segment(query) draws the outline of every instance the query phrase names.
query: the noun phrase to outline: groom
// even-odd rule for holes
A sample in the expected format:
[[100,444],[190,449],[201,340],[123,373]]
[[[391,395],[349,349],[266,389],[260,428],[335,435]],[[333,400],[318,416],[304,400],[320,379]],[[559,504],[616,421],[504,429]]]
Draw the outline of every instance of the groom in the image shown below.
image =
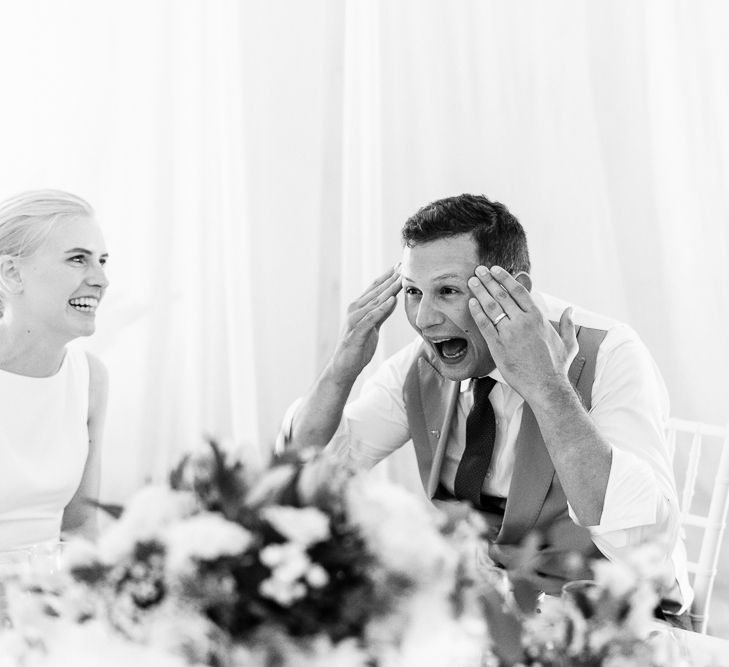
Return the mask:
[[[430,499],[468,502],[485,514],[490,528],[490,556],[507,567],[516,547],[529,532],[540,535],[539,583],[544,591],[556,594],[565,581],[586,575],[570,566],[569,553],[621,560],[630,548],[647,540],[659,544],[676,582],[663,604],[665,614],[681,615],[691,602],[683,545],[678,537],[678,502],[663,431],[669,405],[663,382],[647,349],[630,327],[567,305],[533,290],[524,228],[505,207],[482,196],[463,195],[435,201],[419,210],[404,224],[402,265],[378,278],[348,309],[345,329],[330,361],[307,396],[298,404],[284,437],[296,446],[329,444],[342,457],[358,466],[370,467],[412,439],[421,478]],[[420,337],[384,362],[353,402],[346,404],[354,382],[376,352],[379,328],[393,311],[402,289],[408,320]]]

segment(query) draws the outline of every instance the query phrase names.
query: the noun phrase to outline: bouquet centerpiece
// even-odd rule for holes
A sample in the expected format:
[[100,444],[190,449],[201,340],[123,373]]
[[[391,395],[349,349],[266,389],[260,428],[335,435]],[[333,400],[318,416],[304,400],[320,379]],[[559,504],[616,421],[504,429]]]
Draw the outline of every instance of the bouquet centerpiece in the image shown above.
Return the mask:
[[283,457],[261,471],[230,459],[214,441],[206,452],[186,458],[170,473],[167,484],[143,487],[124,507],[102,506],[116,518],[96,544],[71,542],[64,551],[65,572],[15,588],[11,600],[13,632],[0,633],[0,651],[20,667],[59,665],[127,665],[238,667],[390,667],[539,665],[543,666],[682,665],[668,643],[646,640],[645,624],[657,599],[648,567],[601,563],[596,568],[597,583],[566,600],[548,599],[537,605],[538,591],[530,582],[530,568],[539,560],[535,540],[524,545],[524,556],[509,585],[504,570],[476,565],[486,527],[479,515],[461,506],[448,516],[397,486],[344,469],[340,463],[322,455]]

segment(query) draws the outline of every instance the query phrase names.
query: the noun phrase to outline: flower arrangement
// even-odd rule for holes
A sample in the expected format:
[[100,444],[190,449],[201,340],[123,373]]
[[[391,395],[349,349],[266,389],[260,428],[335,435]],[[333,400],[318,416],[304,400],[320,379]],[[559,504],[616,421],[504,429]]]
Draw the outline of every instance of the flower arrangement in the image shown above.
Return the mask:
[[564,586],[562,598],[543,598],[537,612],[528,616],[523,621],[520,642],[523,652],[521,664],[545,667],[635,667],[688,666],[669,630],[656,630],[657,625],[653,620],[653,610],[659,603],[658,591],[666,586],[666,563],[661,553],[649,544],[635,550],[626,562],[616,563],[605,560],[592,562],[594,580],[570,582]]
[[[29,627],[42,615],[73,626],[105,627],[116,641],[151,647],[177,659],[180,665],[242,666],[285,665],[379,665],[424,664],[438,654],[447,665],[455,646],[471,646],[478,657],[486,641],[486,629],[466,565],[463,535],[478,533],[478,523],[450,525],[427,505],[396,486],[355,475],[321,455],[306,461],[286,457],[263,471],[250,471],[238,461],[231,461],[213,441],[208,452],[185,459],[170,475],[169,484],[142,488],[124,508],[106,508],[119,517],[101,536],[97,545],[70,543],[65,554],[67,576],[35,587],[35,595],[18,602],[26,616],[15,625]],[[47,622],[43,637],[26,638],[23,650],[50,651],[50,636]]]
[[[416,667],[451,665],[455,667],[666,665],[682,664],[665,641],[646,641],[645,625],[657,598],[645,559],[618,566],[604,561],[595,565],[596,580],[565,599],[547,598],[537,604],[538,591],[530,582],[528,564],[510,573],[477,563],[476,551],[482,551],[484,526],[479,516],[460,505],[445,516],[397,486],[351,472],[324,456],[282,458],[264,470],[250,470],[211,442],[209,450],[183,460],[171,473],[167,484],[142,488],[123,508],[104,506],[116,518],[96,544],[70,543],[64,552],[65,572],[46,579],[36,577],[26,591],[17,590],[12,601],[14,632],[0,633],[0,653],[18,665],[154,665],[158,667]],[[524,544],[522,563],[536,563],[535,541]]]

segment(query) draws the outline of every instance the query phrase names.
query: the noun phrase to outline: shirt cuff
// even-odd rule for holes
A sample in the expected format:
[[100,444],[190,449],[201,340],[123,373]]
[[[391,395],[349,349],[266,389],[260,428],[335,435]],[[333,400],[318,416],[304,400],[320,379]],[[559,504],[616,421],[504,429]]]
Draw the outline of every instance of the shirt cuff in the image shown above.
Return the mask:
[[303,400],[301,397],[295,400],[288,408],[283,418],[281,426],[274,445],[274,452],[277,456],[283,454],[287,446],[291,440],[294,416]]
[[[323,449],[327,454],[357,469],[370,469],[384,457],[388,452],[381,456],[369,455],[359,450],[367,448],[353,446],[351,438],[347,428],[346,420],[343,420],[331,440]],[[286,411],[274,445],[274,451],[277,456],[283,454],[290,443],[292,438],[293,422],[297,411],[303,401],[302,396],[294,401]]]
[[[658,488],[653,471],[648,463],[631,454],[613,447],[611,467],[603,505],[602,515],[598,525],[586,526],[594,536],[638,527],[655,525],[658,514],[658,503],[662,496]],[[574,522],[580,525],[571,507],[568,506],[570,516]]]

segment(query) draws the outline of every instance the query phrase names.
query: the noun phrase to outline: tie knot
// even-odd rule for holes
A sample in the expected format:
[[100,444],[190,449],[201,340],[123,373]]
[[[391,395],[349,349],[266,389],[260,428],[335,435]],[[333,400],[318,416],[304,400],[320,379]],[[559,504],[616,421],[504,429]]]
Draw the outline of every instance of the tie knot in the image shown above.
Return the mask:
[[488,397],[491,391],[498,382],[493,378],[489,376],[475,379],[473,391],[474,404],[479,402]]

